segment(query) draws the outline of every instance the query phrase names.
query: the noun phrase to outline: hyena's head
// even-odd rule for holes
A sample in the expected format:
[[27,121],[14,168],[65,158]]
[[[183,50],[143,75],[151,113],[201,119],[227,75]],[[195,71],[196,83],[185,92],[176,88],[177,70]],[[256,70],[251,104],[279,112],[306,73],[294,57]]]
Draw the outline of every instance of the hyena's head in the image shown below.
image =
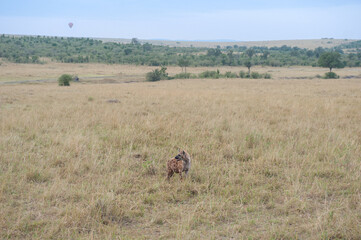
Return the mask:
[[175,158],[176,159],[179,161],[182,160],[186,162],[190,162],[191,159],[189,154],[185,151],[184,150],[180,150],[178,154]]

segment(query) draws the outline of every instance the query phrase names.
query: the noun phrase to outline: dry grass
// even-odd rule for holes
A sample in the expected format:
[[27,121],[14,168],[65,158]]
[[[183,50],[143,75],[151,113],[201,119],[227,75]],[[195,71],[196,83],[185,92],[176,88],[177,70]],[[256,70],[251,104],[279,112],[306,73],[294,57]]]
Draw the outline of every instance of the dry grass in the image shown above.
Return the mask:
[[137,81],[145,79],[145,74],[155,68],[153,67],[140,67],[129,65],[93,64],[75,64],[51,62],[51,59],[45,59],[46,64],[18,64],[6,62],[4,61],[0,67],[0,82],[7,82],[33,80],[50,80],[55,81],[62,74],[66,73],[79,76],[83,80],[92,80],[96,81],[99,79],[111,79],[119,81],[129,81],[133,80]]
[[[316,79],[274,79],[270,80],[177,80],[152,83],[104,84],[74,84],[70,87],[59,87],[55,84],[21,85],[0,85],[0,239],[115,239],[361,239],[361,209],[361,79],[320,80]],[[189,179],[181,183],[174,177],[169,184],[166,180],[166,161],[177,153],[177,147],[185,148],[194,157]]]
[[[4,62],[0,67],[0,83],[17,82],[37,80],[56,81],[58,77],[65,73],[79,76],[82,82],[112,83],[117,82],[137,82],[145,80],[145,74],[159,67],[126,65],[108,64],[76,64],[51,62],[48,58],[46,64],[19,64]],[[254,66],[251,71],[257,71],[261,73],[270,73],[274,79],[295,78],[315,78],[316,75],[322,75],[329,70],[325,68],[294,66],[288,67],[268,67]],[[242,70],[249,71],[244,67],[235,67],[224,66],[220,67],[188,67],[186,72],[197,74],[208,70],[213,71],[218,69],[223,73],[229,71],[237,73]],[[335,72],[342,77],[353,76],[361,77],[361,68],[345,68],[343,69],[334,69]],[[167,72],[172,76],[181,72],[181,67],[171,66],[167,68]]]

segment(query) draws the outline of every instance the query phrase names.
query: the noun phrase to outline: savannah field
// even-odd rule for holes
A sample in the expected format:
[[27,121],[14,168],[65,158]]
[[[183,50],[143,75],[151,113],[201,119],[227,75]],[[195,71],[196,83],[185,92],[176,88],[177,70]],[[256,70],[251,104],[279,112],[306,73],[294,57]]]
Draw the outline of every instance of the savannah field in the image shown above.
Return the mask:
[[[255,71],[272,74],[272,79],[196,79],[144,82],[144,75],[155,67],[96,64],[72,64],[48,63],[43,65],[2,63],[0,71],[0,239],[361,239],[361,68],[335,69],[340,79],[319,79],[314,76],[326,73],[327,69],[307,67],[272,68],[254,67]],[[166,182],[166,161],[178,154],[178,147],[186,150],[192,155],[192,167],[188,178],[181,183],[178,175]],[[63,73],[78,74],[80,83],[71,83],[71,87],[59,87],[55,80]],[[188,72],[196,73],[217,68],[187,68]],[[246,68],[220,67],[221,71],[238,72]],[[170,75],[181,72],[179,67],[168,67]]]

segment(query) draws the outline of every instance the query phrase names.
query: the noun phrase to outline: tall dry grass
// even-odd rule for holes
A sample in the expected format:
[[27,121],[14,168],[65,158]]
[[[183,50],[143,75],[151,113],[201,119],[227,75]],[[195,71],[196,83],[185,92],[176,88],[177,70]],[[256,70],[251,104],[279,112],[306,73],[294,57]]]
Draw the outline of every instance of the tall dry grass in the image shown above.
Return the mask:
[[[51,59],[43,59],[48,63],[44,64],[20,64],[5,62],[0,66],[0,85],[11,82],[11,83],[41,80],[57,82],[58,77],[65,73],[78,76],[81,82],[103,83],[126,82],[136,82],[145,81],[145,74],[155,69],[159,69],[161,67],[147,66],[121,65],[117,64],[100,64],[88,63],[80,64],[51,62]],[[267,73],[271,74],[273,79],[283,79],[302,78],[307,79],[316,78],[316,74],[322,76],[329,70],[325,68],[302,66],[278,67],[271,67],[253,66],[252,70],[263,74]],[[215,71],[218,69],[222,74],[228,71],[239,74],[240,71],[248,71],[247,67],[233,66],[222,66],[218,67],[188,67],[187,72],[194,74],[198,74],[207,71]],[[343,78],[348,77],[357,78],[361,78],[361,68],[346,68],[342,69],[335,69],[334,71]],[[167,66],[167,72],[171,77],[182,72],[181,68],[177,66]]]
[[[181,80],[150,83],[108,84],[74,84],[70,87],[59,87],[55,84],[0,86],[0,239],[115,239],[361,239],[361,233],[361,83],[359,79],[345,80],[274,80],[219,79],[215,80]],[[192,167],[189,178],[182,183],[177,176],[166,182],[166,161],[177,153],[178,147],[186,149],[193,157]]]

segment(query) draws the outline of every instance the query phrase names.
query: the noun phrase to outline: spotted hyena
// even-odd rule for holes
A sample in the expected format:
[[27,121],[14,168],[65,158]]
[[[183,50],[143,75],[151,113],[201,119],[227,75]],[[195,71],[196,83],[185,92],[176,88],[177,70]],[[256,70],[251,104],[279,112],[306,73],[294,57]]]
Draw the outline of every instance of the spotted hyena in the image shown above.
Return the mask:
[[172,159],[168,161],[167,166],[168,174],[167,178],[169,181],[170,177],[172,177],[174,173],[178,173],[180,174],[180,178],[181,180],[183,179],[182,174],[184,171],[186,176],[188,175],[188,171],[190,170],[191,163],[191,159],[189,154],[185,151],[184,150],[180,150],[178,155]]

